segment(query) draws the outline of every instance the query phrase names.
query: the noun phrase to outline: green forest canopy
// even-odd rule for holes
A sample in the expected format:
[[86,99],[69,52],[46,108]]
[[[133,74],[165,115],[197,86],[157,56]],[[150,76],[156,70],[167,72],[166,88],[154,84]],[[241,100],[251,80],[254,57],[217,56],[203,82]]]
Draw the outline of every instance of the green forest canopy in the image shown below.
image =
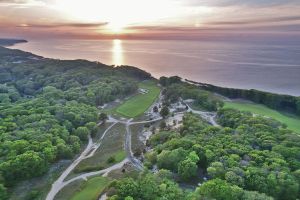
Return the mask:
[[96,124],[99,119],[99,112],[97,107],[113,100],[127,96],[136,92],[140,81],[151,78],[150,74],[136,68],[127,66],[113,67],[99,63],[82,60],[66,61],[61,60],[47,59],[17,50],[12,50],[0,47],[0,193],[1,199],[6,196],[6,187],[12,187],[19,181],[42,175],[47,172],[50,164],[64,158],[71,158],[80,151],[80,147],[87,138],[88,134],[92,133],[96,128]]

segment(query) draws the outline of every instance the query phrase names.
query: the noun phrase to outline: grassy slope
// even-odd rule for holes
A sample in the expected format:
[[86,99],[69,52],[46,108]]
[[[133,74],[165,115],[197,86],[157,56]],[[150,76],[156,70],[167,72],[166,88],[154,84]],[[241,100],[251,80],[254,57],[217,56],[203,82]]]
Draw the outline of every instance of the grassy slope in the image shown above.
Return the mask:
[[290,116],[285,115],[277,111],[271,109],[265,106],[258,104],[253,103],[237,102],[226,102],[224,107],[227,108],[233,108],[244,111],[249,111],[253,113],[270,117],[275,119],[281,122],[286,124],[290,130],[300,133],[300,119],[299,117],[290,115]]
[[144,82],[139,84],[140,89],[141,88],[146,89],[149,91],[147,94],[138,94],[134,96],[129,99],[123,104],[119,106],[116,110],[116,112],[124,116],[133,118],[138,116],[144,113],[152,104],[158,96],[160,92],[160,87],[156,86],[155,82],[149,81],[148,82]]
[[[77,167],[75,168],[74,173],[80,173],[86,171],[94,171],[106,168],[113,165],[114,164],[122,161],[126,157],[126,153],[124,149],[125,126],[121,124],[117,124],[109,130],[104,138],[100,147],[95,153],[93,157],[86,159],[79,163]],[[115,162],[113,163],[108,163],[107,161],[111,156],[115,158]]]
[[82,190],[76,193],[71,199],[72,200],[97,200],[97,199],[102,192],[109,183],[110,182],[107,178],[103,177],[95,177],[88,180]]

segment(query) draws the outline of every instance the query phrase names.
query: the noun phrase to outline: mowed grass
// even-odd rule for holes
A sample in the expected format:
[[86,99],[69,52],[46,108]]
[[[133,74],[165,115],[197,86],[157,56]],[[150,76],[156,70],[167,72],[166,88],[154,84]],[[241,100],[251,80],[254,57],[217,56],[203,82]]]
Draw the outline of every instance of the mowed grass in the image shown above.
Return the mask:
[[146,81],[148,82],[143,82],[139,84],[139,88],[145,89],[149,92],[145,94],[138,94],[132,97],[116,108],[116,112],[126,117],[134,118],[144,113],[154,102],[159,95],[160,91],[160,89],[156,84],[154,81]]
[[110,182],[108,178],[104,177],[95,177],[90,179],[83,185],[83,186],[80,191],[76,192],[75,195],[70,199],[73,200],[96,200],[100,197],[99,196],[108,185]]
[[289,129],[297,133],[300,133],[300,118],[296,116],[292,115],[286,115],[275,110],[269,108],[263,105],[259,104],[242,102],[225,102],[225,108],[232,108],[244,111],[248,111],[253,113],[265,116],[270,117],[283,123],[287,125]]

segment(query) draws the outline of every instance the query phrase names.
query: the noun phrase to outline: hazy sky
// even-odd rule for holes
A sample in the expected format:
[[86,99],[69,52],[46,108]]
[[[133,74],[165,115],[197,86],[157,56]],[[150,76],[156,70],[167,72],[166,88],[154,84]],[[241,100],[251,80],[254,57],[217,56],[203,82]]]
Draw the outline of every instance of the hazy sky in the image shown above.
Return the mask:
[[0,0],[0,37],[39,38],[65,37],[84,38],[109,38],[113,37],[126,38],[155,38],[159,39],[182,38],[229,37],[284,37],[299,38],[300,34],[300,0]]

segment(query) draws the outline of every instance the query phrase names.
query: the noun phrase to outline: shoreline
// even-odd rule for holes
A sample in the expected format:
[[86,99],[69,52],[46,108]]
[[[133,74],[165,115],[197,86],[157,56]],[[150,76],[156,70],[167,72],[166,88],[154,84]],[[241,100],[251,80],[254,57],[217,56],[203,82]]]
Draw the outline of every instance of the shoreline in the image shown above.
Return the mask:
[[[276,91],[275,85],[274,88],[265,89],[265,88],[262,83],[261,87],[243,86],[228,86],[231,84],[226,84],[222,85],[217,83],[212,83],[212,81],[207,81],[203,82],[199,79],[197,79],[185,78],[187,77],[179,74],[180,73],[174,74],[165,74],[162,72],[158,72],[158,74],[152,71],[151,73],[154,78],[158,79],[162,76],[176,76],[185,77],[182,79],[186,80],[191,83],[195,83],[203,85],[209,85],[217,87],[227,88],[231,89],[248,90],[256,90],[269,93],[275,94],[292,96],[296,97],[300,97],[300,92],[298,95],[298,92],[293,90],[285,92],[282,88],[280,90],[280,88]],[[71,57],[73,58],[61,58],[57,56],[43,55],[40,56],[47,58],[58,60],[84,60],[90,62],[95,62],[102,63],[109,66],[114,66],[116,65],[106,64],[105,58],[100,61],[102,57],[99,57],[99,60],[90,58],[79,58],[79,59]],[[18,48],[18,44],[25,43],[30,43],[30,41],[24,40],[19,40],[19,42],[16,42],[11,45],[7,46],[3,46],[10,49],[15,49],[34,54],[36,55],[41,55],[36,52],[29,48],[31,50],[27,50],[23,48]],[[144,67],[140,67],[143,65],[134,65],[128,64],[128,66],[138,66],[139,69],[149,72],[149,69]],[[127,66],[127,64],[121,64],[122,67],[122,65]],[[0,45],[1,47],[1,43],[0,41]],[[70,57],[70,54],[69,56],[66,57]]]

